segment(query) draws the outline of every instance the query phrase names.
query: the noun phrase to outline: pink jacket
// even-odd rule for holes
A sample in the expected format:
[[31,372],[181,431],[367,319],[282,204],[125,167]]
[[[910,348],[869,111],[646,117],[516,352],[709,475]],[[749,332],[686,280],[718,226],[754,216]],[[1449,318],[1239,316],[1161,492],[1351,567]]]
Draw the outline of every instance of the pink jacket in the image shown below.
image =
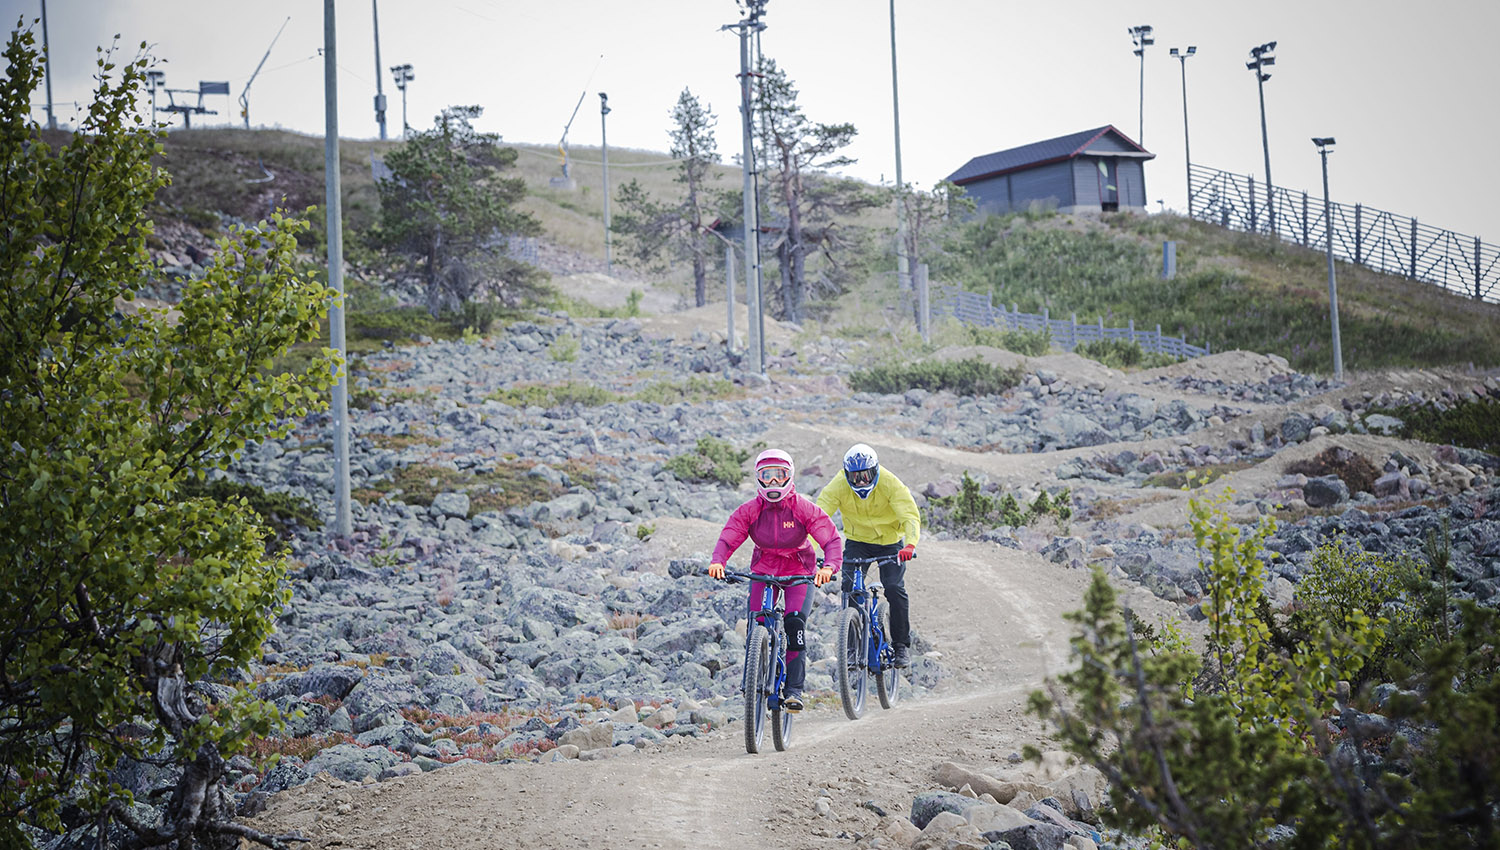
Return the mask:
[[781,502],[769,503],[756,496],[738,507],[728,519],[713,551],[712,563],[725,563],[748,537],[755,545],[751,561],[751,571],[778,576],[812,575],[816,570],[816,558],[809,535],[823,548],[825,565],[837,574],[842,564],[842,539],[829,516],[811,500],[794,492]]

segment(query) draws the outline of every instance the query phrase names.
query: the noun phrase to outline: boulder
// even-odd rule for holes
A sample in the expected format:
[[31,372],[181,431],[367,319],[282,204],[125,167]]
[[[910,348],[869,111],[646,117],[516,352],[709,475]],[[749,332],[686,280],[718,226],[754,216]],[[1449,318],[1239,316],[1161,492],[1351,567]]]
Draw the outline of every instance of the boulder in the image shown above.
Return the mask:
[[1349,497],[1349,487],[1337,476],[1329,475],[1310,478],[1303,489],[1303,497],[1309,506],[1315,508],[1328,507],[1346,501]]
[[962,817],[967,810],[977,805],[984,805],[979,800],[948,791],[933,791],[917,794],[913,800],[910,821],[920,829],[925,828],[932,819],[942,812],[949,812]]
[[612,722],[607,721],[577,728],[563,733],[559,740],[559,745],[576,745],[581,752],[603,748],[607,748],[613,746],[614,726]]
[[338,779],[350,782],[362,782],[366,777],[377,779],[382,771],[403,761],[401,756],[383,747],[362,747],[352,744],[340,744],[321,752],[307,763],[305,770],[310,776],[325,771]]
[[1302,414],[1293,413],[1284,419],[1280,427],[1280,437],[1287,443],[1300,442],[1307,439],[1315,423],[1313,419]]
[[470,509],[470,499],[466,493],[458,492],[449,492],[436,495],[431,504],[430,511],[432,515],[460,518],[466,518]]

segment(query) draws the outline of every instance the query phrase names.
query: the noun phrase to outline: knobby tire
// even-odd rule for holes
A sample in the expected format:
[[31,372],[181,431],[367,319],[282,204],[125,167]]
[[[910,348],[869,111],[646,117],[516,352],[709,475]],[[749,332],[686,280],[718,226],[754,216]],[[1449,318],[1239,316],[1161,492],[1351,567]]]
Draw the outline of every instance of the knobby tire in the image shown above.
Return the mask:
[[774,672],[771,665],[770,636],[765,627],[756,625],[751,632],[747,647],[744,686],[744,734],[746,750],[750,755],[760,752],[764,735],[767,706],[766,692],[772,685],[771,680]]
[[850,720],[857,720],[863,715],[868,689],[867,651],[868,639],[862,610],[854,606],[843,608],[840,618],[838,631],[839,639],[836,655],[839,691],[844,712]]
[[[876,682],[879,701],[883,709],[891,709],[898,702],[901,676],[901,670],[893,665],[893,648],[888,648],[879,658],[881,669],[876,676]],[[882,599],[877,607],[876,616],[881,632],[888,647],[891,636],[889,622],[887,603]]]

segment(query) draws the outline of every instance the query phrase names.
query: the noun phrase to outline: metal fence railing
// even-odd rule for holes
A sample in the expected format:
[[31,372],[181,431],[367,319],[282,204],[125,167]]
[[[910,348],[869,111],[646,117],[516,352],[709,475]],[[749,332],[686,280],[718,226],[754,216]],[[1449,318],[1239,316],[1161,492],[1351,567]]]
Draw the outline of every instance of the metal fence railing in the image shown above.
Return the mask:
[[1137,330],[1132,319],[1126,327],[1106,327],[1101,316],[1096,323],[1079,323],[1075,314],[1066,319],[1052,319],[1047,311],[1041,315],[1019,312],[1014,304],[1008,310],[1004,305],[994,306],[992,296],[967,291],[955,286],[933,283],[930,287],[930,311],[933,316],[950,316],[965,324],[1008,330],[1036,332],[1049,331],[1054,344],[1070,352],[1080,343],[1099,340],[1135,341],[1145,352],[1158,352],[1181,358],[1191,358],[1211,354],[1211,347],[1190,345],[1183,338],[1163,335],[1159,324],[1152,330]]
[[1325,216],[1323,199],[1282,187],[1273,187],[1268,204],[1264,183],[1257,185],[1255,178],[1193,164],[1190,169],[1189,208],[1190,217],[1239,231],[1275,234],[1286,241],[1324,250],[1331,231],[1334,256],[1381,272],[1440,286],[1449,291],[1485,301],[1500,302],[1500,249],[1479,239],[1421,223],[1414,217],[1401,216],[1360,205],[1330,204],[1331,216]]

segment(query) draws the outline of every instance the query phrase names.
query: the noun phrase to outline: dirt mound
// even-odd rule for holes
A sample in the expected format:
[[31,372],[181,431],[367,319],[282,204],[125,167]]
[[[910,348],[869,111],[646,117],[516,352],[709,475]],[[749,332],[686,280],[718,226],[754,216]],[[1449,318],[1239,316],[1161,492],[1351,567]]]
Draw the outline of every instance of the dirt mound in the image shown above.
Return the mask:
[[1028,368],[1029,359],[1023,355],[990,346],[978,345],[969,345],[965,346],[946,346],[934,353],[929,359],[943,362],[960,361],[977,358],[983,362],[1003,369],[1018,368],[1024,369]]
[[554,277],[552,283],[565,295],[599,308],[618,309],[626,307],[631,292],[638,290],[642,293],[640,308],[642,312],[652,314],[673,312],[678,308],[678,300],[676,296],[644,284],[627,281],[597,272],[585,272]]
[[1264,381],[1275,375],[1293,373],[1287,360],[1277,355],[1268,355],[1239,350],[1234,350],[1186,360],[1166,366],[1141,371],[1134,376],[1142,382],[1157,378],[1175,379],[1184,377],[1253,383]]

